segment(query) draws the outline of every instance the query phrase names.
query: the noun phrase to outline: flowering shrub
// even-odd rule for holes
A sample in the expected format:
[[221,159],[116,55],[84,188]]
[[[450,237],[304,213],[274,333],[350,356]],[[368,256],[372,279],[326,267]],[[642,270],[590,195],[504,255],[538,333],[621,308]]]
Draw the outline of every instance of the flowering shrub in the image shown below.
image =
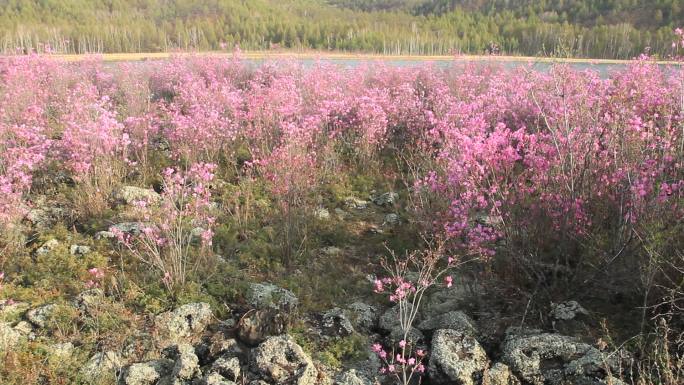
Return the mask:
[[[164,175],[167,194],[176,194],[174,177],[181,175],[196,185],[195,166],[208,162],[220,165],[236,184],[251,178],[271,196],[284,234],[302,228],[304,214],[314,203],[328,175],[343,167],[370,168],[369,160],[391,160],[385,163],[408,168],[415,199],[429,193],[430,204],[424,205],[424,229],[446,238],[451,251],[490,258],[498,254],[561,258],[567,266],[574,266],[587,251],[613,254],[627,245],[640,258],[636,235],[655,234],[684,217],[684,146],[684,75],[680,68],[662,68],[645,56],[604,77],[594,70],[579,71],[562,64],[543,72],[524,67],[509,69],[471,64],[436,67],[397,68],[378,65],[343,68],[323,63],[308,67],[288,61],[251,66],[239,59],[177,57],[167,61],[104,66],[96,59],[72,65],[36,55],[0,60],[0,223],[5,227],[17,224],[27,211],[36,173],[48,163],[69,171],[83,197],[95,197],[75,201],[84,218],[106,211],[110,191],[127,179],[147,185],[166,167],[190,171]],[[193,212],[176,209],[183,223],[197,221],[199,227],[210,229],[204,209]],[[174,280],[185,268],[159,268]],[[139,207],[161,226],[154,207]],[[298,236],[286,235],[289,250],[297,244]],[[151,241],[160,235],[153,225],[147,231]],[[204,192],[196,199],[207,200]]]
[[188,273],[195,270],[202,261],[207,248],[211,246],[215,221],[212,211],[211,191],[208,184],[214,179],[215,164],[197,163],[186,172],[170,168],[164,171],[163,191],[158,205],[152,205],[145,201],[136,202],[137,216],[143,221],[140,233],[136,235],[125,233],[114,227],[110,229],[124,246],[128,250],[141,261],[159,272],[163,276],[162,281],[167,288],[185,284]]
[[443,258],[443,246],[441,242],[437,248],[420,253],[412,253],[400,259],[392,252],[393,262],[383,261],[383,266],[388,273],[388,277],[378,278],[374,281],[374,292],[387,295],[389,300],[396,304],[398,322],[402,337],[396,346],[388,350],[378,343],[372,345],[371,349],[380,359],[384,364],[379,373],[391,376],[403,385],[408,385],[416,377],[420,376],[425,370],[423,362],[427,354],[423,349],[417,348],[418,341],[412,340],[413,326],[419,312],[424,294],[443,280],[446,287],[452,287],[452,277],[445,274],[450,270],[455,268],[461,263],[452,257]]

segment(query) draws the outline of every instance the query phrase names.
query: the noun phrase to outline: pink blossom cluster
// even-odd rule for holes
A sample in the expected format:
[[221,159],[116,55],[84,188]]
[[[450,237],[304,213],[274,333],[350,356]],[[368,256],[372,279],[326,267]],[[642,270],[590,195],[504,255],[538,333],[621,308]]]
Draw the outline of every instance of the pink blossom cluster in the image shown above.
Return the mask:
[[396,354],[392,351],[388,351],[380,344],[376,343],[371,346],[371,351],[377,355],[384,364],[380,369],[380,373],[397,377],[402,383],[404,378],[409,379],[414,375],[422,375],[425,371],[425,367],[422,361],[427,357],[427,352],[421,349],[416,349],[414,355],[409,355],[406,353],[411,351],[409,344],[405,340],[401,340],[398,344],[400,351]]
[[96,267],[88,270],[89,278],[85,285],[89,289],[94,288],[98,288],[101,286],[101,282],[105,275],[105,271],[101,269]]
[[[684,217],[683,120],[684,73],[679,67],[665,68],[644,57],[603,77],[595,70],[576,70],[562,64],[541,71],[526,66],[510,69],[489,65],[455,63],[447,68],[368,65],[344,68],[321,62],[311,66],[289,61],[252,65],[238,58],[177,57],[170,60],[138,64],[104,65],[95,58],[82,63],[66,63],[42,55],[0,58],[0,224],[18,223],[29,207],[34,175],[50,166],[69,171],[76,182],[91,175],[107,174],[110,163],[124,164],[129,174],[157,172],[150,163],[150,154],[168,149],[174,170],[189,170],[193,164],[229,164],[239,176],[256,177],[278,201],[291,206],[321,185],[323,173],[387,154],[412,164],[415,194],[429,194],[436,203],[427,214],[432,231],[450,238],[453,250],[492,256],[501,241],[511,241],[525,229],[526,237],[550,243],[585,239],[597,231],[624,231],[645,226],[657,219],[675,221]],[[208,222],[202,213],[197,222]]]

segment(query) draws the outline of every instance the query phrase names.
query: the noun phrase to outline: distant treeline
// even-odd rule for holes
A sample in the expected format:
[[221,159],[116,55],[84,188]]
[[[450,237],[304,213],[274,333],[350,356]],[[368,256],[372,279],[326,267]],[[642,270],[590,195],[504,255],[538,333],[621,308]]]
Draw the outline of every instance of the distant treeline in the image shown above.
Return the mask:
[[243,49],[256,50],[277,48],[358,51],[388,54],[444,54],[459,53],[474,54],[491,53],[624,59],[637,56],[649,47],[652,53],[665,57],[672,54],[673,30],[678,21],[684,21],[684,0],[321,0],[0,0],[0,51],[7,53],[50,50],[65,53],[122,52],[150,52],[180,50],[215,50],[238,45]]

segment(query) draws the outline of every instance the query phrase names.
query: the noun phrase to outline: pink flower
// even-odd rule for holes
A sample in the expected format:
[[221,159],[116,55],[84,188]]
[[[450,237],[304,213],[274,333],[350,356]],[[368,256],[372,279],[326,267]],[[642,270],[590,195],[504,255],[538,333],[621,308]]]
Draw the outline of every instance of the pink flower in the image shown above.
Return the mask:
[[388,372],[393,373],[395,372],[395,365],[391,364],[387,367]]
[[446,276],[444,280],[447,288],[450,288],[452,286],[453,282],[453,280],[451,276]]
[[402,348],[406,347],[407,344],[405,340],[402,340],[399,342],[399,346]]
[[382,346],[380,344],[376,343],[371,346],[371,350],[376,353],[377,353],[383,350]]

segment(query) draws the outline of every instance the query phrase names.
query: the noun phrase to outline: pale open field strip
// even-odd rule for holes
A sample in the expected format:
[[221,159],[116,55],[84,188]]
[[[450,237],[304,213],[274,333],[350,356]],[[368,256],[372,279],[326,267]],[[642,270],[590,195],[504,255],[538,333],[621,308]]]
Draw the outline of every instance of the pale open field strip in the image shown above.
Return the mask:
[[[305,52],[287,51],[272,52],[260,51],[243,51],[240,56],[247,59],[284,59],[288,58],[301,59],[352,60],[386,60],[409,61],[451,61],[455,59],[463,61],[485,61],[489,60],[501,62],[555,62],[597,64],[624,64],[630,62],[626,60],[598,59],[564,58],[509,56],[458,55],[460,56],[400,55],[365,54],[337,52],[327,52],[309,51]],[[161,52],[157,53],[116,53],[92,55],[79,55],[75,54],[59,55],[51,55],[56,58],[68,61],[80,61],[90,57],[96,56],[105,61],[134,61],[164,59],[173,56],[186,55],[232,57],[233,53],[210,51],[212,52],[178,53]],[[659,64],[681,64],[674,61],[658,61]]]

